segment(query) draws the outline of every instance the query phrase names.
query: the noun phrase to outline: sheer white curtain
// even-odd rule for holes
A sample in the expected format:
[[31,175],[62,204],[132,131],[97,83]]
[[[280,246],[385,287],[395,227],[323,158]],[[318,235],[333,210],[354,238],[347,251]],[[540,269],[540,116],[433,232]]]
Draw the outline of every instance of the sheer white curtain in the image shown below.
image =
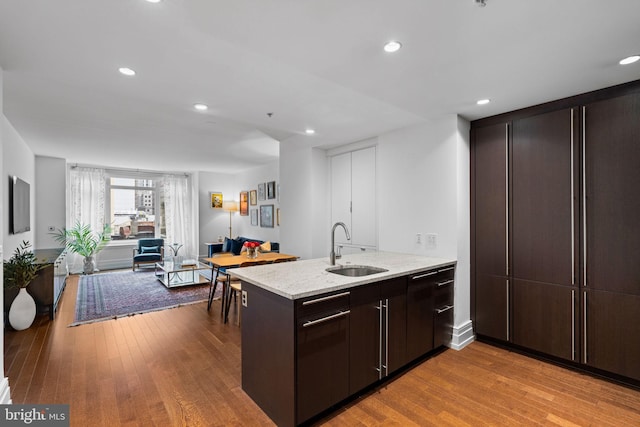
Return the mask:
[[165,175],[163,178],[163,196],[165,211],[166,239],[165,244],[170,245],[173,243],[183,244],[183,248],[179,252],[180,255],[197,257],[199,253],[198,250],[198,243],[194,226],[195,218],[192,197],[192,192],[189,177],[184,175]]
[[[106,183],[106,174],[104,169],[76,167],[71,169],[70,174],[70,199],[69,214],[67,217],[67,227],[73,227],[78,221],[82,224],[89,224],[94,232],[98,233],[102,231],[105,223],[105,205]],[[74,257],[71,267],[72,271],[82,270],[81,264],[83,260],[79,257]]]

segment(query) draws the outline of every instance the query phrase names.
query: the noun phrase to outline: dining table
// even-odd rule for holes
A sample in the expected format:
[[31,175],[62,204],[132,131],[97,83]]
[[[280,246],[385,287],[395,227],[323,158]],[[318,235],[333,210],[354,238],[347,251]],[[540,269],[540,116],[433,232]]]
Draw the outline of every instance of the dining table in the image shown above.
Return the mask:
[[290,261],[298,260],[299,256],[274,252],[258,252],[256,257],[248,257],[246,253],[235,255],[224,253],[217,254],[211,257],[205,258],[201,261],[210,263],[212,270],[212,279],[209,292],[207,310],[209,311],[211,307],[218,282],[218,275],[225,274],[228,279],[223,283],[222,298],[222,305],[221,314],[226,324],[228,316],[225,312],[226,302],[226,298],[230,298],[230,292],[229,287],[231,282],[229,273],[227,273],[227,269],[240,267],[244,262],[253,262],[270,263]]

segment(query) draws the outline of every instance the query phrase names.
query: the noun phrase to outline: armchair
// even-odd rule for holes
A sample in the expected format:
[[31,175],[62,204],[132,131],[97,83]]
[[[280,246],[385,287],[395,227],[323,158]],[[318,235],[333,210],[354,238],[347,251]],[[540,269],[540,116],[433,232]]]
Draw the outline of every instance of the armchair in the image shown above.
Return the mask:
[[163,260],[164,256],[164,240],[162,239],[148,238],[138,239],[138,247],[133,249],[133,271],[142,264],[154,264]]

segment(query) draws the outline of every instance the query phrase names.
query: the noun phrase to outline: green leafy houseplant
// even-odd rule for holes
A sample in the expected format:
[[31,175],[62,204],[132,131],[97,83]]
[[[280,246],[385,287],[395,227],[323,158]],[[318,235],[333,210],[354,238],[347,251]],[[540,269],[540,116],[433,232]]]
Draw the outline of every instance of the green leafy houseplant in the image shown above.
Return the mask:
[[92,274],[95,268],[93,257],[106,246],[110,239],[110,234],[111,228],[109,224],[105,224],[101,233],[95,233],[91,230],[91,226],[87,224],[83,224],[78,221],[71,229],[63,228],[51,233],[55,240],[63,245],[70,251],[84,257],[84,265],[83,272],[86,274]]
[[37,260],[34,254],[31,250],[31,244],[27,241],[23,241],[19,247],[15,249],[14,253],[10,259],[3,261],[3,277],[4,275],[3,285],[5,289],[26,288],[36,277],[39,270],[46,266],[43,264],[37,264]]

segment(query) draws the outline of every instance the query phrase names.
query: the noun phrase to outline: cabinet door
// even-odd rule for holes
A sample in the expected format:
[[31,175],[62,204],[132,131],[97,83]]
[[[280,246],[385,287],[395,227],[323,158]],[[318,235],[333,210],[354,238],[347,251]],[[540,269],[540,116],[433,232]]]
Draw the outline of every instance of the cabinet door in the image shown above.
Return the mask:
[[590,290],[583,292],[586,314],[584,335],[586,339],[583,343],[586,351],[583,355],[583,362],[591,366],[631,378],[640,381],[640,323],[637,316],[640,312],[640,296],[634,295],[628,295],[602,291]]
[[474,192],[474,254],[475,304],[474,327],[477,333],[501,340],[508,340],[508,246],[509,242],[508,225],[508,124],[498,124],[491,126],[474,129],[473,162]]
[[406,277],[396,279],[387,281],[381,284],[381,297],[385,307],[383,323],[385,328],[384,333],[385,343],[383,347],[386,353],[384,356],[386,369],[384,374],[390,374],[405,365],[408,361],[406,351],[406,339],[407,311],[406,303],[407,297],[407,288]]
[[586,189],[584,219],[586,226],[586,277],[585,285],[589,288],[636,295],[640,295],[640,198],[640,94],[636,93],[590,104],[583,108],[584,120],[585,181]]
[[576,341],[577,297],[577,289],[571,287],[523,281],[515,279],[513,283],[512,314],[512,342],[527,348],[569,360],[575,360],[577,348]]
[[352,218],[353,244],[373,247],[377,246],[376,219],[376,150],[374,146],[370,148],[364,149],[352,152]]
[[432,271],[419,274],[409,277],[407,287],[407,359],[410,361],[420,357],[433,349],[433,289],[434,285],[433,278],[437,276],[437,271]]
[[[331,216],[332,224],[338,222],[344,222],[347,226],[350,232],[352,231],[351,214],[351,152],[331,157]],[[336,244],[341,243],[348,243],[345,233],[340,229],[336,231],[335,238]]]
[[381,339],[381,312],[380,287],[376,284],[352,288],[350,299],[350,368],[349,377],[351,394],[358,392],[381,378],[380,366],[382,354]]
[[573,138],[575,117],[571,108],[513,121],[512,137],[512,220],[512,266],[511,273],[514,278],[533,281],[566,285],[574,285],[575,230],[574,205],[575,164]]
[[349,396],[349,314],[323,321],[330,316],[330,313],[311,320],[319,322],[306,327],[304,322],[298,327],[297,338],[297,418],[298,424],[305,421]]

